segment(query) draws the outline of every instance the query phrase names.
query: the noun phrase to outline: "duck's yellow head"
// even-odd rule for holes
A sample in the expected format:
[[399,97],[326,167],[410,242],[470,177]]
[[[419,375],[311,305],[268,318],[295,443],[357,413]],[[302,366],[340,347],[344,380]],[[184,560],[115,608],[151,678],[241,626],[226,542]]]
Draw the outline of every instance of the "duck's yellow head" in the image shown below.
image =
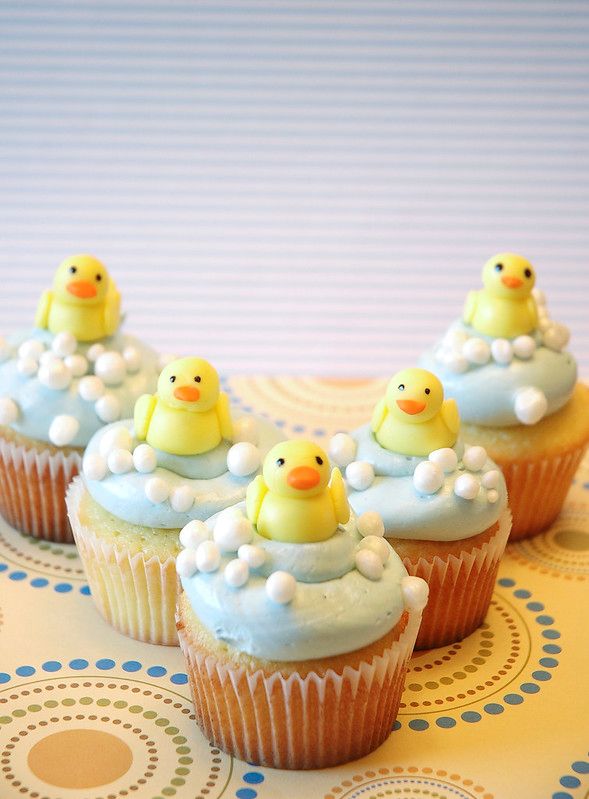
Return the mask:
[[432,419],[439,411],[443,403],[444,395],[442,384],[436,376],[429,371],[419,368],[407,368],[395,374],[388,384],[386,392],[386,404],[390,414],[404,423],[420,423]]
[[58,299],[71,305],[90,306],[97,305],[105,301],[111,280],[106,268],[103,263],[93,256],[89,255],[76,255],[67,258],[60,264],[54,276],[53,287],[54,294]]
[[531,264],[522,256],[512,253],[499,253],[488,260],[483,269],[482,277],[486,292],[493,296],[501,298],[523,299],[529,296],[535,284],[535,273]]
[[214,407],[219,399],[220,387],[218,374],[212,365],[202,358],[194,357],[185,357],[171,362],[164,368],[159,377],[157,387],[158,398],[170,407],[196,412],[208,411]]
[[322,448],[312,442],[301,440],[288,440],[277,444],[270,451],[264,460],[263,471],[263,478],[270,491],[281,496],[302,498],[315,496],[321,493],[328,485],[331,471],[328,457]]

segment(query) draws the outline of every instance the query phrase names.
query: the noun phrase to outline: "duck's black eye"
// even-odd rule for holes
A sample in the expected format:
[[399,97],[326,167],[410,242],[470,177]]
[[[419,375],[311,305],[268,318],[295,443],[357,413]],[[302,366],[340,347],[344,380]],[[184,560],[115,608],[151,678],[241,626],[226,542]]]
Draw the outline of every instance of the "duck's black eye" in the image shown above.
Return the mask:
[[171,375],[169,379],[171,383],[174,383],[176,379],[176,377],[175,375]]
[[527,278],[531,278],[532,274],[532,271],[528,268],[526,268],[524,272],[525,277]]
[[403,384],[399,384],[398,389],[400,391],[404,391],[405,387],[405,385]]
[[429,388],[426,388],[425,390],[425,394],[428,395],[431,393]]
[[95,277],[96,281],[98,282],[102,281],[102,276],[99,272]]
[[503,270],[503,266],[501,263],[497,263],[494,268],[496,270],[494,271],[500,272]]
[[315,458],[318,465],[323,465],[323,460],[320,456],[316,456],[316,458]]
[[69,271],[71,274],[75,274],[77,271],[77,267],[75,266],[71,266],[69,267]]
[[201,377],[199,376],[195,376],[194,378],[194,382],[199,383],[201,382]]
[[283,458],[279,458],[276,460],[276,464],[278,467],[282,467],[284,465],[285,461],[285,459]]

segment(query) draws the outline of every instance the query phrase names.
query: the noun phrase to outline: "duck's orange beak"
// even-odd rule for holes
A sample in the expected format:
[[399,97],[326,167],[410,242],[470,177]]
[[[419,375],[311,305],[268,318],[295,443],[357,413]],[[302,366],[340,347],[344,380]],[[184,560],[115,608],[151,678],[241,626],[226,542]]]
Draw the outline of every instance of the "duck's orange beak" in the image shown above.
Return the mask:
[[85,299],[95,297],[97,293],[96,287],[91,282],[83,280],[78,280],[69,282],[66,287],[67,291],[76,297]]
[[518,288],[523,284],[523,280],[519,278],[514,276],[504,275],[501,279],[502,283],[509,288],[513,289]]
[[305,490],[310,489],[319,484],[321,478],[318,471],[308,466],[299,466],[291,470],[287,476],[287,484],[292,487],[298,490]]
[[421,402],[414,400],[406,399],[408,400],[398,400],[396,401],[399,408],[404,412],[408,414],[413,415],[417,414],[423,411],[426,406],[426,402]]
[[191,386],[180,386],[175,389],[173,393],[175,398],[182,401],[189,402],[197,402],[200,398],[200,392],[198,388]]

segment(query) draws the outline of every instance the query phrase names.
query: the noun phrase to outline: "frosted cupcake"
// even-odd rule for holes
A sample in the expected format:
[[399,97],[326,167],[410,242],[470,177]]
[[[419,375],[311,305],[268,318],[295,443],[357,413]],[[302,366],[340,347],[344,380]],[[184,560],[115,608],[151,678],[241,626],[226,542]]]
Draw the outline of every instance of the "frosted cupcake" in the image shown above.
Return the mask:
[[0,370],[0,511],[11,525],[36,537],[59,542],[72,542],[65,506],[65,490],[71,478],[78,473],[84,447],[100,427],[130,414],[138,397],[155,386],[158,370],[157,354],[137,339],[119,331],[120,313],[120,296],[104,265],[93,256],[81,255],[66,259],[57,270],[51,290],[44,293],[39,303],[34,328],[15,334],[2,343]]
[[361,534],[375,527],[371,516],[366,526],[350,512],[340,471],[331,472],[326,453],[311,442],[289,441],[278,444],[265,459],[263,473],[248,488],[247,501],[210,519],[207,524],[190,524],[180,533],[184,548],[176,561],[183,588],[178,605],[178,631],[187,666],[198,724],[211,742],[244,761],[278,768],[301,769],[329,767],[365,755],[381,744],[390,732],[397,713],[407,667],[428,593],[424,581],[409,577],[400,559],[382,537]]
[[456,400],[462,419],[465,438],[482,444],[502,469],[507,482],[513,519],[512,540],[528,537],[548,527],[560,511],[574,475],[589,441],[589,388],[577,382],[577,367],[573,356],[565,349],[569,339],[569,329],[549,318],[544,293],[534,290],[535,270],[523,257],[503,252],[490,259],[483,269],[483,290],[469,293],[462,319],[453,323],[441,341],[421,359],[421,364],[437,374],[444,384],[446,394]]
[[343,433],[335,435],[329,447],[332,459],[346,469],[350,503],[357,515],[376,510],[385,536],[402,559],[409,574],[421,577],[429,583],[430,596],[416,643],[416,649],[432,648],[460,640],[472,632],[482,623],[489,605],[500,560],[506,544],[510,523],[505,482],[501,473],[481,446],[465,447],[458,438],[460,422],[455,402],[444,399],[442,384],[434,375],[422,369],[405,369],[389,381],[385,397],[375,407],[371,422],[348,435]]
[[133,418],[106,426],[91,438],[83,458],[82,475],[71,484],[67,497],[69,517],[95,603],[106,620],[123,634],[152,643],[178,645],[174,616],[177,590],[175,559],[179,551],[179,532],[189,521],[205,519],[244,498],[248,481],[258,470],[262,456],[282,437],[271,424],[247,415],[233,420],[226,394],[220,391],[217,371],[200,357],[174,360],[163,369],[157,384],[157,394],[139,397]]

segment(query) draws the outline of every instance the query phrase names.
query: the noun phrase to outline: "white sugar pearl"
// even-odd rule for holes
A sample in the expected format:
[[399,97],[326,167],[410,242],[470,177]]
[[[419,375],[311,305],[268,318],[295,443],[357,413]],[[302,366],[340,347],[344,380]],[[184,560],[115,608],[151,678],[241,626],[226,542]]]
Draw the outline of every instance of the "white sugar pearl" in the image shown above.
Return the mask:
[[375,581],[381,579],[384,569],[381,557],[375,552],[370,549],[360,549],[355,556],[355,564],[358,571],[366,578]]
[[124,359],[118,352],[108,351],[99,356],[95,363],[95,374],[102,379],[105,384],[111,386],[120,385],[124,380],[126,376],[126,364]]
[[534,287],[532,291],[532,295],[535,301],[538,306],[546,306],[546,295],[541,289]]
[[163,370],[168,364],[177,359],[177,355],[170,353],[161,353],[158,358],[158,365],[160,370]]
[[133,373],[137,372],[140,369],[142,361],[142,356],[140,351],[137,347],[131,346],[126,346],[123,351],[122,356],[125,362],[126,368],[128,372]]
[[51,363],[57,362],[61,362],[61,358],[54,352],[51,350],[45,350],[41,355],[38,361],[40,365],[47,365]]
[[434,359],[439,363],[443,365],[446,361],[454,352],[450,347],[443,343],[436,346],[434,350]]
[[132,456],[129,450],[120,448],[121,449],[113,449],[109,454],[107,460],[107,464],[110,471],[114,474],[122,474],[127,473],[133,469],[133,461]]
[[481,470],[487,459],[487,452],[482,446],[471,446],[466,448],[462,460],[465,467],[471,471],[475,472]]
[[97,343],[89,347],[86,356],[89,361],[94,362],[105,352],[105,345]]
[[170,495],[170,503],[173,510],[179,513],[183,513],[188,511],[194,503],[194,493],[189,486],[183,485],[173,489]]
[[358,547],[359,550],[368,549],[376,553],[380,557],[382,564],[386,563],[389,558],[391,550],[390,546],[384,538],[378,536],[370,535],[365,537],[359,542]]
[[260,465],[261,461],[261,454],[257,447],[251,443],[247,442],[240,442],[233,445],[229,450],[227,454],[227,467],[230,473],[238,477],[245,477],[256,472]]
[[513,342],[513,351],[516,356],[521,359],[530,359],[536,350],[536,344],[533,338],[527,335],[523,335],[517,337]]
[[176,570],[179,576],[185,578],[189,578],[196,574],[198,570],[195,550],[189,549],[183,549],[178,555],[176,559]]
[[146,496],[153,504],[159,504],[165,501],[169,495],[169,487],[167,482],[161,478],[157,477],[154,477],[147,480],[144,490]]
[[384,536],[385,530],[383,519],[379,513],[374,511],[366,511],[358,517],[357,522],[358,530],[362,536],[376,536],[380,537]]
[[71,372],[73,376],[80,377],[86,374],[88,370],[88,361],[82,354],[74,354],[66,357],[64,362]]
[[465,372],[468,368],[469,364],[468,360],[461,354],[456,352],[452,352],[446,357],[444,359],[443,363],[446,368],[453,373],[457,374]]
[[258,425],[255,419],[249,416],[244,416],[235,420],[233,426],[233,440],[235,443],[244,442],[248,442],[254,445],[257,445],[259,441],[259,432]]
[[242,544],[249,544],[253,538],[253,528],[249,519],[242,515],[221,514],[217,519],[214,530],[214,539],[223,552],[236,552]]
[[107,393],[97,400],[94,407],[97,415],[104,423],[111,423],[118,420],[121,415],[121,404],[119,400],[115,395]]
[[466,331],[458,329],[451,329],[444,335],[443,344],[451,349],[461,351],[464,344],[470,337]]
[[72,377],[70,370],[65,365],[62,361],[57,360],[41,365],[38,372],[38,378],[42,385],[54,390],[64,390],[70,385]]
[[487,499],[489,503],[494,504],[498,501],[499,496],[498,491],[494,489],[490,489],[487,493]]
[[422,461],[417,465],[413,475],[413,484],[418,493],[428,495],[436,493],[441,487],[444,481],[444,473],[442,468],[436,463],[429,461]]
[[547,399],[544,393],[539,389],[535,387],[528,387],[517,390],[514,402],[514,411],[516,416],[521,423],[531,425],[535,424],[543,418],[546,413],[548,405]]
[[130,431],[125,427],[120,424],[105,431],[100,438],[99,447],[99,453],[105,457],[114,449],[125,449],[130,450],[133,442]]
[[484,487],[488,489],[495,489],[499,486],[501,474],[497,469],[492,469],[484,474],[482,477],[481,482]]
[[37,373],[38,368],[38,363],[35,359],[27,357],[28,358],[20,358],[17,363],[17,369],[19,373],[25,376],[31,376]]
[[423,579],[415,576],[405,576],[401,582],[401,588],[405,604],[408,608],[418,611],[422,611],[427,604],[429,593],[429,586]]
[[31,358],[38,361],[45,349],[44,344],[40,341],[34,339],[30,339],[21,344],[18,349],[18,354],[20,358]]
[[456,470],[458,462],[457,456],[454,450],[448,447],[444,447],[433,451],[429,454],[428,459],[431,462],[437,465],[446,473],[450,473]]
[[0,336],[0,361],[6,360],[11,354],[11,350],[10,346],[7,341],[4,337]]
[[474,499],[478,494],[480,487],[480,481],[472,474],[465,473],[459,476],[456,480],[454,486],[454,493],[458,496],[465,499],[470,500]]
[[80,379],[78,387],[78,393],[85,401],[95,401],[103,395],[105,391],[105,387],[103,381],[98,377],[94,375],[88,375]]
[[52,421],[49,428],[48,435],[51,442],[57,446],[65,446],[71,443],[79,431],[80,423],[74,416],[63,414],[55,417]]
[[141,473],[150,473],[154,471],[157,465],[157,456],[155,450],[150,445],[143,443],[136,447],[133,453],[133,461],[136,470]]
[[566,326],[558,323],[552,323],[546,330],[543,335],[543,341],[545,346],[556,351],[561,351],[568,343],[570,339],[570,331]]
[[331,439],[329,445],[329,457],[334,464],[343,469],[353,462],[356,455],[357,445],[353,438],[345,433],[341,432],[334,435]]
[[346,468],[345,475],[347,481],[351,488],[360,491],[366,490],[374,481],[375,475],[373,467],[370,463],[361,461],[352,461]]
[[179,535],[180,543],[186,548],[196,549],[201,542],[208,540],[210,540],[211,534],[207,525],[202,520],[192,520],[182,528]]
[[247,563],[250,568],[255,569],[262,566],[266,559],[266,554],[263,548],[261,547],[249,544],[242,544],[238,550],[238,557]]
[[462,351],[463,356],[471,363],[479,365],[483,365],[489,361],[491,354],[491,350],[489,344],[484,340],[480,338],[470,338],[464,343]]
[[196,563],[199,570],[203,572],[208,573],[218,570],[221,563],[221,554],[218,547],[214,542],[208,540],[200,543],[196,551]]
[[538,329],[544,334],[549,328],[553,326],[553,321],[548,317],[544,316],[540,316],[538,322]]
[[101,480],[107,475],[107,462],[104,457],[97,453],[89,453],[84,456],[82,469],[85,477],[89,480]]
[[0,400],[0,424],[5,425],[9,425],[16,421],[19,415],[19,410],[17,405],[14,400],[8,397],[2,397]]
[[506,339],[499,338],[494,340],[491,344],[491,353],[494,360],[496,362],[503,365],[509,364],[513,358],[513,348],[510,342]]
[[246,584],[249,578],[249,567],[247,563],[240,559],[234,559],[229,562],[225,568],[223,575],[227,585],[234,588],[239,588]]
[[71,355],[76,351],[77,341],[74,335],[68,331],[64,331],[57,334],[54,338],[51,345],[53,352],[60,357],[64,358],[67,356]]
[[270,575],[266,581],[265,588],[267,596],[274,602],[280,604],[287,604],[293,601],[296,591],[296,579],[289,573],[282,571],[276,571]]

